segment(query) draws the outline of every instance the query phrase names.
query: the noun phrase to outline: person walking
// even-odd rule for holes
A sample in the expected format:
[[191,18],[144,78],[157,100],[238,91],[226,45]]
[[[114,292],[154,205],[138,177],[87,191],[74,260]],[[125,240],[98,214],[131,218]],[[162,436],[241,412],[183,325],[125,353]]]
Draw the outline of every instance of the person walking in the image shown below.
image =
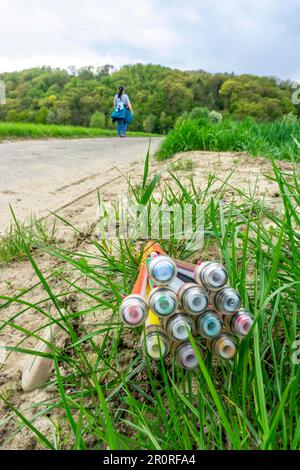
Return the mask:
[[125,90],[124,86],[120,86],[117,93],[114,98],[114,110],[111,116],[113,122],[117,122],[117,131],[119,137],[126,137],[126,133],[128,126],[132,121],[133,117],[133,112],[131,103],[129,98],[127,94],[125,94]]

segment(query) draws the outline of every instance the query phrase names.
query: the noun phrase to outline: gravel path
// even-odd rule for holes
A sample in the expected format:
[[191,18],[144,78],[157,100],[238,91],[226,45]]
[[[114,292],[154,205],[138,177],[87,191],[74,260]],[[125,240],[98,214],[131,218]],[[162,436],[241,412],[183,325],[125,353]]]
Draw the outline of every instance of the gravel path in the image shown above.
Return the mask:
[[[125,139],[111,138],[97,138],[95,139],[81,139],[63,140],[57,139],[34,141],[30,140],[0,143],[0,173],[1,177],[0,192],[0,233],[4,231],[11,219],[9,204],[12,206],[18,218],[24,220],[34,213],[40,216],[47,215],[48,210],[54,211],[60,207],[71,203],[79,197],[113,179],[119,174],[119,170],[124,171],[145,157],[149,143],[149,138],[129,138]],[[162,138],[152,138],[151,151],[155,151]]]

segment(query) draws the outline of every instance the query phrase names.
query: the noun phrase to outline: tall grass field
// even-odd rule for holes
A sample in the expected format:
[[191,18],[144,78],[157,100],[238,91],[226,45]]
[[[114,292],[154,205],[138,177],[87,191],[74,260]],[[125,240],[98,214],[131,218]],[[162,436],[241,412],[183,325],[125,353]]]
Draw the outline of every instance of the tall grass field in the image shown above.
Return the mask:
[[[160,183],[159,175],[149,178],[147,158],[143,179],[138,184],[128,183],[132,203],[155,204],[202,204],[204,209],[205,242],[201,253],[188,250],[185,241],[176,239],[173,232],[169,240],[157,239],[167,253],[178,258],[195,261],[199,255],[222,262],[229,272],[230,282],[241,294],[243,305],[250,310],[255,319],[254,326],[233,362],[216,362],[200,339],[199,369],[187,372],[179,368],[171,358],[154,363],[144,356],[139,343],[143,328],[128,330],[120,322],[118,310],[123,295],[130,294],[141,258],[142,241],[103,239],[91,241],[91,250],[67,250],[53,244],[40,242],[39,248],[66,266],[69,276],[62,276],[60,292],[54,290],[51,276],[43,274],[32,255],[24,235],[23,247],[32,265],[37,281],[44,288],[44,297],[39,303],[27,301],[30,290],[11,297],[1,295],[1,311],[14,304],[16,313],[0,326],[2,334],[9,327],[20,333],[19,321],[30,308],[43,318],[40,326],[32,330],[23,328],[24,339],[9,349],[9,353],[41,355],[53,359],[55,371],[50,382],[54,394],[46,399],[19,407],[5,394],[2,399],[8,410],[6,420],[14,421],[14,434],[27,427],[42,447],[53,449],[198,449],[266,449],[300,449],[300,370],[295,340],[299,339],[300,313],[300,190],[296,168],[288,175],[279,170],[273,160],[273,178],[277,183],[281,208],[279,212],[254,196],[231,187],[226,180],[211,193],[217,180],[209,176],[206,187],[200,188],[192,177],[189,185],[184,185],[176,175],[171,173],[166,184]],[[190,148],[195,148],[210,129],[193,134],[198,128],[196,123],[184,123],[167,138],[163,155],[188,148],[188,134],[191,140]],[[54,346],[51,353],[38,353],[25,341],[41,339],[42,326],[59,324],[69,339],[64,347]],[[239,125],[250,141],[255,129],[244,124],[224,124],[213,131],[217,140],[211,139],[209,148],[230,148],[232,134]],[[48,434],[39,424],[41,417],[53,416],[56,411],[60,414],[59,422],[52,417],[53,431]],[[71,294],[80,296],[80,307],[73,310],[67,300]],[[87,321],[102,311],[108,318],[104,321]],[[276,136],[276,142],[285,142],[286,129]],[[223,198],[228,189],[238,199]],[[261,126],[261,133],[268,128]],[[205,149],[209,141],[204,139]]]
[[218,151],[230,151],[247,152],[253,156],[272,157],[279,160],[282,159],[299,161],[300,157],[300,149],[295,140],[300,141],[300,125],[299,121],[291,122],[285,120],[274,122],[259,123],[250,118],[240,121],[236,121],[230,118],[226,118],[220,122],[214,123],[205,118],[191,120],[185,120],[176,124],[174,128],[167,136],[161,145],[157,155],[159,160],[163,160],[172,156],[179,152],[195,150]]
[[[92,137],[115,137],[117,132],[113,130],[93,128],[78,127],[67,125],[48,125],[28,123],[22,123],[0,122],[0,140],[20,138],[29,139],[33,139],[48,138],[52,137],[57,138],[69,138]],[[144,136],[150,136],[150,134],[139,132],[129,132],[126,134],[133,137]]]

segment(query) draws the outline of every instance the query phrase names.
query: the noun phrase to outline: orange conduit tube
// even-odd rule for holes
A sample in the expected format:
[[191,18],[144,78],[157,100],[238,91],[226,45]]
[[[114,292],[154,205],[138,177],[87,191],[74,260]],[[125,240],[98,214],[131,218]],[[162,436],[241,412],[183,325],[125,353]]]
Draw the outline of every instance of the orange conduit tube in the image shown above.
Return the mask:
[[149,310],[148,308],[148,304],[145,298],[146,294],[146,290],[148,281],[148,275],[145,262],[143,263],[140,268],[137,278],[132,290],[131,294],[125,297],[122,302],[120,306],[119,312],[121,320],[126,324],[124,325],[131,327],[135,327],[139,326],[144,323],[148,315]]
[[147,271],[146,264],[144,261],[141,265],[138,275],[138,276],[132,290],[132,294],[135,294],[140,295],[145,298],[147,283],[148,275]]
[[144,263],[147,258],[151,255],[151,253],[165,254],[159,244],[153,241],[148,241],[145,246],[143,252],[143,256],[141,262],[142,263]]

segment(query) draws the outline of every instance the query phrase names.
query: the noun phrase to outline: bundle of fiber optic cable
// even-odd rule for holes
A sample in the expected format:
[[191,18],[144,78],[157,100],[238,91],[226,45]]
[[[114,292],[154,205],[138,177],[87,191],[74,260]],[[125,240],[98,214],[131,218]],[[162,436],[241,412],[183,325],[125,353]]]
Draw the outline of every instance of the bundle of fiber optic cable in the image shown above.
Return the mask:
[[228,275],[225,269],[221,264],[211,261],[199,261],[196,265],[171,258],[165,254],[158,243],[148,242],[144,249],[142,260],[136,281],[131,294],[124,298],[120,307],[120,317],[126,326],[135,327],[145,324],[142,342],[146,353],[154,360],[158,360],[167,356],[171,352],[175,355],[176,361],[182,368],[189,369],[197,367],[198,363],[194,348],[188,339],[190,335],[196,337],[196,346],[200,337],[204,340],[209,350],[216,356],[224,360],[233,359],[237,351],[240,340],[246,337],[253,323],[253,319],[250,313],[241,306],[241,298],[238,292],[228,285]]

